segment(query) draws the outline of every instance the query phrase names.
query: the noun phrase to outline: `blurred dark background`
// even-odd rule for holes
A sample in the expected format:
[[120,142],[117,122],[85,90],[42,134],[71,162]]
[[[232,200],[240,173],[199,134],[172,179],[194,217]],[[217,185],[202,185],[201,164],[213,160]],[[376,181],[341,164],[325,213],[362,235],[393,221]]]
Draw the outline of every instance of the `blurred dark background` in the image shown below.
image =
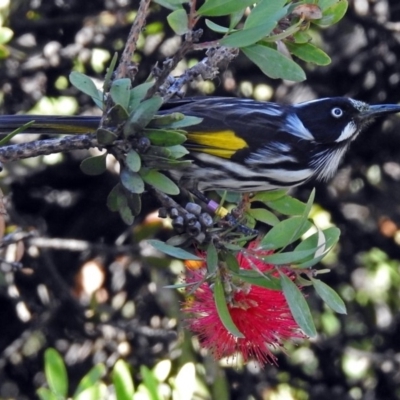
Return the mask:
[[[0,399],[33,399],[36,388],[43,384],[43,351],[50,346],[56,347],[64,356],[68,366],[71,390],[94,363],[103,362],[109,367],[121,356],[133,366],[133,377],[139,381],[138,367],[144,363],[151,368],[162,360],[171,360],[171,378],[188,362],[194,362],[205,390],[192,396],[196,399],[346,399],[388,400],[400,398],[400,263],[400,117],[393,116],[383,121],[376,121],[353,145],[337,175],[330,183],[318,183],[313,217],[320,227],[336,224],[342,231],[340,243],[324,264],[333,271],[323,276],[324,281],[337,290],[346,302],[348,315],[337,315],[328,310],[311,291],[308,298],[320,335],[316,340],[287,346],[286,354],[279,353],[279,367],[269,366],[260,371],[251,366],[235,368],[217,367],[208,357],[191,349],[190,339],[179,322],[179,295],[173,291],[161,290],[162,285],[176,282],[178,267],[158,258],[140,240],[155,235],[165,239],[171,232],[154,215],[157,205],[150,196],[144,198],[144,217],[128,229],[106,206],[106,196],[118,179],[113,164],[106,174],[95,178],[83,175],[78,165],[88,152],[41,158],[10,164],[2,174],[1,185],[7,210],[7,233],[20,232],[28,238],[18,245],[7,247],[2,256],[8,261],[22,260],[23,271],[4,270],[0,276]],[[78,70],[101,81],[113,52],[123,50],[138,0],[44,1],[13,0],[2,8],[3,24],[13,31],[14,37],[3,49],[0,72],[0,113],[99,113],[88,98],[70,86],[67,81],[70,70]],[[328,67],[304,66],[308,76],[305,82],[295,83],[270,80],[241,55],[212,83],[195,82],[186,90],[190,95],[203,94],[248,97],[290,103],[331,96],[348,96],[371,103],[398,103],[400,98],[400,4],[397,0],[352,0],[346,16],[340,23],[326,30],[315,32],[315,40],[333,59]],[[165,22],[169,11],[153,4],[136,58],[141,64],[137,82],[143,81],[157,62],[174,53],[179,43]],[[314,182],[292,193],[306,200]],[[192,53],[187,60],[202,59],[203,53]],[[214,38],[213,33],[206,30],[204,40]]]

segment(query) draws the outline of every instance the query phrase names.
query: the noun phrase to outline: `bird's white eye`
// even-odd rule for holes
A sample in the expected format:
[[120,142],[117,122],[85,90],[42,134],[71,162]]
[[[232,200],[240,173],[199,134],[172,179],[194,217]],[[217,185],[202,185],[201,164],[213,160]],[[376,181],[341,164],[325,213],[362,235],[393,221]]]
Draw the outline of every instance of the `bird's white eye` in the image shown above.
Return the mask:
[[331,115],[336,118],[340,118],[343,114],[343,110],[340,108],[336,107],[331,110]]

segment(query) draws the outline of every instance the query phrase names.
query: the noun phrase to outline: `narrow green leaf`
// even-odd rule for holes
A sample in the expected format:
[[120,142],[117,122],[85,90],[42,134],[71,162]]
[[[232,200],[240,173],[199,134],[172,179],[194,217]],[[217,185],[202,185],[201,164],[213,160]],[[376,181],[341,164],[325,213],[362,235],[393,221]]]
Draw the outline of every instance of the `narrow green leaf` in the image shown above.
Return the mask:
[[286,15],[288,7],[283,7],[288,0],[276,0],[272,1],[268,0],[262,0],[258,1],[256,5],[246,19],[244,26],[244,29],[255,27],[260,25],[264,23],[268,20],[275,21],[275,23],[285,15]]
[[216,248],[212,242],[208,245],[206,252],[206,257],[207,269],[209,273],[213,273],[217,270],[218,266],[218,254]]
[[250,200],[251,202],[255,201],[259,201],[265,203],[270,201],[274,201],[280,198],[281,198],[287,194],[287,190],[283,189],[282,190],[278,190],[261,192],[255,194]]
[[115,185],[108,195],[107,200],[107,207],[113,212],[117,212],[119,208],[119,204],[120,200],[118,199],[121,195],[125,197],[121,189],[121,186],[119,182],[117,185]]
[[207,19],[205,19],[206,26],[211,30],[215,32],[224,34],[225,33],[229,32],[230,30],[229,28],[219,25]]
[[257,209],[251,209],[247,211],[247,215],[248,214],[252,217],[257,220],[265,223],[272,226],[276,225],[280,222],[278,218],[271,212],[265,209],[259,208],[255,208]]
[[292,60],[272,48],[265,46],[256,44],[241,49],[245,55],[261,69],[263,73],[272,78],[275,79],[279,78],[294,81],[302,81],[306,79],[304,71]]
[[118,211],[124,223],[129,226],[133,224],[134,220],[134,216],[132,212],[132,211],[128,205],[123,205],[119,207]]
[[118,104],[126,110],[128,110],[128,107],[130,98],[131,80],[128,78],[122,78],[113,81],[111,85],[110,92],[111,97],[115,104]]
[[187,31],[188,33],[188,17],[186,11],[183,9],[177,9],[171,13],[167,16],[167,20],[169,25],[172,29],[177,35],[184,35]]
[[94,386],[97,383],[105,376],[107,370],[104,364],[96,364],[96,365],[92,367],[88,373],[81,379],[77,388],[74,394],[74,398],[87,389]]
[[107,392],[107,388],[105,384],[102,382],[98,382],[87,388],[76,396],[73,397],[73,400],[95,400],[106,399]]
[[119,53],[115,52],[108,68],[106,73],[103,85],[103,90],[104,92],[108,92],[109,91],[111,86],[112,78],[115,68],[118,58],[118,54]]
[[162,146],[170,146],[179,145],[185,142],[186,138],[185,131],[181,131],[161,129],[145,129],[143,133],[145,137],[149,138],[153,145]]
[[347,11],[348,5],[348,0],[339,0],[337,3],[328,8],[323,11],[323,17],[318,20],[314,20],[311,22],[321,27],[327,27],[337,23],[343,18]]
[[133,135],[137,132],[146,127],[163,103],[163,98],[156,96],[149,99],[143,101],[137,106],[135,110],[129,117],[129,119],[126,123],[123,131],[126,138]]
[[142,376],[144,386],[146,387],[148,391],[150,396],[149,400],[162,400],[165,396],[161,397],[159,393],[158,388],[159,383],[154,374],[150,369],[143,365],[140,367],[140,371]]
[[173,146],[169,146],[165,148],[168,149],[170,153],[169,152],[170,157],[174,159],[178,159],[188,154],[189,154],[189,152],[184,146],[180,145],[177,145]]
[[143,193],[144,189],[144,184],[143,180],[139,174],[131,171],[130,169],[125,167],[126,168],[123,168],[120,174],[120,179],[122,184],[128,191],[129,192],[139,194]]
[[275,265],[280,265],[296,263],[302,262],[304,260],[315,252],[315,249],[308,250],[304,250],[298,251],[284,252],[268,255],[262,257],[263,261]]
[[240,266],[236,256],[232,251],[224,251],[222,254],[222,258],[225,262],[230,271],[234,273],[238,273],[240,269]]
[[230,333],[234,336],[238,338],[244,338],[244,336],[238,329],[234,323],[228,309],[227,302],[224,291],[222,282],[218,278],[214,284],[214,298],[216,306],[217,311],[220,319],[224,326],[228,331]]
[[0,141],[0,146],[2,146],[8,144],[11,139],[18,134],[23,132],[27,130],[27,128],[28,128],[34,124],[35,122],[36,121],[32,120],[18,128],[8,134],[3,138]]
[[179,187],[169,178],[163,174],[154,169],[143,168],[139,173],[142,178],[146,183],[159,190],[167,194],[172,195],[176,195],[180,193]]
[[117,138],[117,135],[111,131],[107,129],[102,128],[98,128],[96,132],[96,136],[99,143],[99,144],[108,145],[114,143],[114,142]]
[[230,14],[244,9],[254,3],[254,0],[207,0],[197,11],[198,14],[204,16],[222,16]]
[[245,270],[241,269],[239,273],[233,273],[232,275],[237,278],[252,285],[254,285],[268,289],[273,290],[282,290],[281,286],[280,279],[276,278],[272,276],[262,276],[256,271]]
[[83,160],[80,165],[80,168],[83,173],[94,176],[102,174],[106,171],[106,161],[107,153],[104,153],[104,154],[97,156],[90,157],[86,159]]
[[312,282],[315,289],[318,294],[325,303],[336,312],[342,314],[347,314],[346,308],[345,304],[338,294],[330,287],[319,279],[311,278],[311,282]]
[[134,387],[132,378],[130,370],[128,364],[123,360],[121,359],[116,362],[112,371],[112,380],[114,387],[117,400],[132,400],[134,393]]
[[157,240],[147,240],[147,244],[148,243],[161,252],[162,252],[175,258],[189,260],[197,260],[201,261],[203,259],[182,249],[168,245],[165,243],[161,241]]
[[294,32],[293,37],[296,43],[307,43],[311,41],[312,40],[312,36],[306,32],[302,31],[299,31],[295,33]]
[[322,11],[323,11],[337,3],[340,0],[319,0],[318,3],[318,5]]
[[229,30],[231,31],[236,27],[243,17],[244,13],[245,13],[246,9],[242,9],[230,14],[230,19]]
[[58,396],[63,397],[67,397],[68,385],[68,379],[67,372],[64,361],[58,351],[53,348],[48,348],[45,352],[44,356],[45,366],[45,374],[47,382],[51,391]]
[[60,397],[55,394],[47,388],[39,388],[36,393],[40,399],[41,400],[60,400]]
[[281,283],[283,292],[288,304],[294,319],[299,326],[307,336],[311,337],[315,337],[317,333],[312,317],[309,307],[303,295],[297,286],[284,274],[280,273],[281,277]]
[[300,238],[300,237],[312,227],[312,225],[308,220],[304,221],[304,218],[301,216],[295,216],[284,220],[279,222],[279,223],[272,227],[270,231],[265,235],[260,244],[263,249],[276,249],[284,247]]
[[290,53],[303,60],[307,62],[322,66],[329,65],[331,61],[330,57],[322,50],[310,43],[306,43],[302,44],[286,41],[285,44],[288,49]]
[[137,172],[140,170],[141,166],[141,159],[139,155],[135,150],[131,149],[128,153],[125,160],[127,167],[133,172]]
[[152,1],[159,4],[165,8],[172,10],[175,10],[181,8],[183,3],[188,3],[189,0],[154,0]]

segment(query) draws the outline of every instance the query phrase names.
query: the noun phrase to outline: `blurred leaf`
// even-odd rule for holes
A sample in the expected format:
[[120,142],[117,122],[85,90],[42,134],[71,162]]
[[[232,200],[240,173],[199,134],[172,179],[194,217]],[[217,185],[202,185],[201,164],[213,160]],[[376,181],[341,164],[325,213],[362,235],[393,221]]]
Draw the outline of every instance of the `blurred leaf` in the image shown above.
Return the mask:
[[286,40],[285,44],[288,49],[290,53],[307,62],[316,64],[317,65],[323,66],[327,65],[331,63],[331,59],[325,52],[314,45],[310,43],[298,44],[300,43],[292,43]]
[[91,78],[81,73],[76,71],[72,71],[69,76],[69,79],[72,85],[76,87],[80,91],[88,95],[93,99],[97,99],[102,105],[103,97],[103,93],[99,90],[97,88],[93,82]]
[[282,290],[281,286],[280,279],[272,276],[263,274],[262,276],[260,272],[251,270],[247,270],[241,269],[239,273],[233,273],[232,275],[237,278],[252,285],[254,285],[272,290]]
[[154,2],[159,4],[164,7],[168,9],[175,10],[181,8],[183,3],[188,3],[189,0],[153,0]]
[[263,249],[276,249],[284,247],[300,238],[300,237],[312,227],[312,224],[301,216],[295,216],[282,221],[281,221],[270,229],[270,231],[265,235],[260,244]]
[[99,144],[107,145],[111,144],[117,139],[117,135],[111,131],[107,129],[102,128],[98,128],[96,132],[97,142],[98,140]]
[[114,387],[117,400],[132,400],[134,393],[134,387],[132,378],[129,366],[124,360],[121,359],[116,362],[112,371],[112,380]]
[[73,397],[73,400],[106,400],[107,393],[107,389],[106,385],[102,382],[97,382],[92,385],[81,392],[77,395]]
[[90,157],[86,159],[83,160],[80,165],[80,168],[82,172],[88,175],[94,176],[102,174],[106,171],[106,161],[107,153],[104,153],[104,154],[97,156]]
[[230,17],[229,30],[231,30],[236,27],[243,17],[244,13],[245,13],[246,9],[242,9],[240,10],[239,10],[230,14]]
[[58,351],[53,348],[48,348],[45,352],[44,356],[45,366],[45,374],[47,382],[51,391],[55,394],[60,397],[66,397],[68,389],[68,379],[67,372],[64,361]]
[[167,194],[172,195],[176,195],[180,193],[179,187],[169,178],[163,174],[154,169],[143,168],[139,173],[142,178],[146,183],[159,190]]
[[174,159],[178,159],[188,154],[189,154],[189,152],[184,146],[180,145],[174,145],[176,146],[171,146],[167,147],[170,153],[170,157]]
[[158,386],[158,382],[154,375],[152,371],[147,368],[147,367],[143,365],[140,367],[140,371],[142,376],[144,386],[146,387],[148,391],[150,396],[150,400],[162,400],[164,397],[159,396]]
[[294,81],[302,81],[306,79],[304,71],[294,61],[283,55],[274,49],[266,46],[256,44],[248,47],[241,48],[244,54],[260,68],[262,72],[271,78],[275,79],[279,78]]
[[312,39],[311,35],[308,33],[304,31],[297,31],[293,36],[294,40],[295,38],[295,43],[307,43],[311,41]]
[[140,170],[141,166],[141,159],[139,155],[135,150],[131,149],[128,153],[125,160],[127,167],[133,172],[137,172]]
[[311,21],[315,24],[321,27],[327,27],[337,23],[343,18],[347,11],[348,5],[348,0],[339,0],[337,3],[328,8],[323,11],[323,16],[320,20]]
[[249,209],[246,214],[248,214],[256,220],[257,220],[272,226],[276,225],[280,222],[278,218],[271,212],[265,209],[259,208],[257,209]]
[[323,11],[337,3],[340,0],[319,0],[318,3],[318,5],[321,9]]
[[18,134],[23,132],[26,131],[27,128],[34,124],[34,122],[36,121],[32,120],[11,132],[4,137],[0,140],[0,146],[7,145],[12,138]]
[[254,4],[254,0],[239,0],[241,1],[233,0],[207,0],[197,11],[198,15],[209,16],[223,16],[242,10],[251,5]]
[[214,284],[214,298],[218,315],[225,328],[227,329],[229,333],[238,338],[244,338],[244,336],[238,329],[234,323],[231,316],[227,305],[223,285],[220,279],[217,279]]
[[110,92],[111,97],[115,104],[119,104],[121,106],[126,110],[128,110],[129,101],[130,99],[131,79],[127,78],[122,78],[113,81],[111,85]]
[[144,189],[144,183],[142,177],[137,173],[133,172],[128,168],[124,167],[121,172],[120,175],[120,179],[122,184],[128,191],[129,192],[139,194],[143,193]]
[[134,215],[132,211],[129,206],[125,205],[119,207],[118,211],[122,220],[123,220],[125,224],[129,225],[129,226],[133,224],[134,220]]
[[280,273],[281,277],[281,281],[282,289],[294,319],[299,326],[307,336],[311,337],[315,337],[317,333],[315,327],[309,307],[303,295],[297,286],[284,274]]
[[148,91],[154,84],[154,82],[145,82],[141,84],[136,86],[130,90],[130,96],[128,108],[128,112],[130,113],[136,109],[139,105],[146,95]]
[[120,105],[116,104],[109,110],[108,115],[110,122],[111,126],[117,126],[126,122],[128,118],[127,110]]
[[40,399],[41,400],[60,400],[60,397],[53,393],[53,392],[46,388],[39,388],[36,393]]
[[125,197],[120,184],[119,182],[117,185],[115,185],[108,195],[107,200],[107,207],[111,210],[109,211],[117,212],[119,209],[119,202],[118,197],[124,196]]
[[125,125],[123,131],[126,138],[133,135],[138,131],[144,128],[151,120],[155,114],[159,109],[162,105],[163,101],[162,97],[156,96],[149,99],[142,101],[136,108],[129,117],[129,118]]
[[319,279],[310,278],[313,285],[316,291],[323,301],[332,309],[336,312],[342,314],[347,314],[346,307],[343,301],[337,293],[330,287]]
[[211,21],[212,20],[205,19],[205,23],[208,28],[213,31],[219,33],[224,33],[222,34],[229,32],[230,30],[229,28],[219,25]]
[[14,33],[10,28],[6,27],[1,27],[0,30],[0,44],[4,44],[10,41],[12,38],[14,34]]
[[188,33],[188,17],[186,11],[183,9],[177,9],[171,13],[167,16],[167,20],[169,25],[172,29],[177,35],[184,35],[187,31]]
[[116,51],[113,56],[109,66],[107,69],[107,70],[103,84],[103,90],[104,92],[108,92],[109,91],[111,86],[112,78],[115,68],[118,58],[118,54]]
[[186,138],[185,131],[179,131],[160,129],[145,129],[143,133],[145,137],[149,138],[152,144],[160,146],[170,146],[179,145],[185,142]]
[[74,394],[74,398],[81,393],[90,388],[100,381],[100,379],[104,377],[106,373],[106,368],[104,364],[98,364],[94,366],[93,366],[87,374],[81,379],[79,384]]
[[208,245],[208,246],[206,250],[206,259],[207,269],[209,273],[214,273],[218,268],[218,254],[216,248],[212,242]]
[[192,260],[203,260],[203,259],[182,249],[168,245],[165,243],[161,241],[157,240],[147,240],[147,244],[148,243],[161,252],[165,253],[166,254],[179,259]]

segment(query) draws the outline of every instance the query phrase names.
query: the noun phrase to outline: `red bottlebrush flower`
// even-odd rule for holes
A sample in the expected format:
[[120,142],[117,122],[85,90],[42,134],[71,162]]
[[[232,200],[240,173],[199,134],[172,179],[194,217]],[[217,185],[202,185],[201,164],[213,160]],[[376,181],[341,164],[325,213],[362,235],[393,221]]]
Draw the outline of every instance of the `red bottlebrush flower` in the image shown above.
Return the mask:
[[[243,334],[243,338],[236,337],[227,330],[220,319],[216,307],[213,292],[208,282],[204,282],[192,293],[184,305],[183,310],[187,315],[186,319],[190,330],[198,335],[201,346],[209,350],[216,359],[232,356],[237,352],[241,354],[245,362],[251,359],[255,359],[262,365],[266,363],[276,363],[277,359],[270,349],[281,347],[284,340],[305,337],[301,332],[290,311],[286,300],[282,292],[248,284],[238,287],[233,287],[227,306],[232,319],[239,331]],[[266,263],[258,257],[272,253],[264,250],[257,250],[258,242],[252,241],[246,251],[241,252],[236,256],[240,267],[244,269],[252,269],[257,268],[263,272],[275,270],[274,266]],[[202,282],[207,272],[205,262],[201,266],[197,263],[195,268],[191,264],[187,270],[186,283]]]

